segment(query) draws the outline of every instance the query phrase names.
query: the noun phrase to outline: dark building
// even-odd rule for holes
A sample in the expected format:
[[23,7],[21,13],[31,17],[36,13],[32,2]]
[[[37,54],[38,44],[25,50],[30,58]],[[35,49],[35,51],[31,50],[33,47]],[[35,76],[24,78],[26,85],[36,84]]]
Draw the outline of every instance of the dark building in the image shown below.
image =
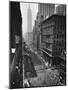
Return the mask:
[[64,50],[66,51],[66,16],[58,15],[53,15],[51,16],[47,19],[42,22],[41,29],[41,49],[45,57],[46,62],[47,61],[52,65],[60,63],[57,58],[62,55],[60,54],[65,51]]
[[[10,60],[9,65],[10,79],[9,83],[10,85],[9,84],[10,88],[19,88],[23,87],[23,86],[22,82],[23,84],[22,76],[22,19],[20,9],[20,3],[18,2],[11,2],[13,1],[9,2],[9,12],[10,16],[9,14],[10,18],[10,22],[9,20],[10,26]],[[13,47],[15,49],[15,53],[12,52]]]
[[15,35],[20,36],[21,39],[22,35],[22,28],[21,23],[22,25],[22,19],[20,10],[20,6],[19,2],[10,2],[10,12],[9,10],[10,14],[10,44],[12,48],[14,48],[16,43],[15,42]]

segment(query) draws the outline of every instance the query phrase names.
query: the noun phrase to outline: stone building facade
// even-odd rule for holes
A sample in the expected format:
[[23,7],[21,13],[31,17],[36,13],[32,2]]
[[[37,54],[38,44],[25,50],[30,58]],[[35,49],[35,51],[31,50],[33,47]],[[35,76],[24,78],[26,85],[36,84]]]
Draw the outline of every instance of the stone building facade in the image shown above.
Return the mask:
[[50,17],[42,22],[41,37],[41,49],[45,57],[45,60],[49,61],[50,64],[54,64],[54,60],[58,58],[55,57],[59,57],[64,50],[66,50],[66,16],[61,16],[63,15],[59,16],[61,15],[54,15]]

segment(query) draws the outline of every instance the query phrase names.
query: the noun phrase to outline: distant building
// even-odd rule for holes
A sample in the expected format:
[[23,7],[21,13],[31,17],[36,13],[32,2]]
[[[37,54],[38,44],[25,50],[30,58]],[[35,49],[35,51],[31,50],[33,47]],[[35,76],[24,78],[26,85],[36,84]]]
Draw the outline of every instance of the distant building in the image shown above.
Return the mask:
[[[40,41],[41,37],[40,26],[40,22],[41,20],[42,22],[42,18],[40,16],[39,12],[38,12],[36,17],[35,24],[33,28],[33,45],[36,50],[38,50],[40,47],[41,45],[41,41],[40,43],[41,39]],[[40,20],[39,19],[40,17]]]
[[55,8],[55,4],[50,4],[40,3],[38,6],[38,12],[39,12],[42,17],[43,15],[43,18],[44,20],[54,14]]
[[29,4],[27,12],[27,32],[32,32],[32,12]]
[[30,47],[32,47],[33,43],[33,32],[26,32],[24,37],[26,44]]
[[24,39],[27,45],[31,47],[32,47],[33,39],[32,26],[32,12],[29,4],[27,12],[27,31],[24,36]]
[[[66,5],[62,4],[64,5],[58,4],[59,5],[51,4],[40,3],[38,6],[38,11],[40,14],[40,16],[43,16],[43,20],[44,20],[51,16],[55,14],[58,15],[64,15],[65,17],[66,13]],[[39,17],[39,19],[40,19],[40,18]]]
[[55,64],[56,63],[56,59],[58,59],[55,57],[59,57],[64,50],[66,50],[66,16],[54,15],[50,17],[42,22],[41,37],[41,49],[45,57],[45,60],[49,61],[50,64]]
[[64,15],[65,17],[66,13],[66,5],[58,5],[56,8],[56,14],[59,15]]
[[33,31],[33,48],[36,50],[38,50],[39,44],[39,34],[38,27],[34,26]]

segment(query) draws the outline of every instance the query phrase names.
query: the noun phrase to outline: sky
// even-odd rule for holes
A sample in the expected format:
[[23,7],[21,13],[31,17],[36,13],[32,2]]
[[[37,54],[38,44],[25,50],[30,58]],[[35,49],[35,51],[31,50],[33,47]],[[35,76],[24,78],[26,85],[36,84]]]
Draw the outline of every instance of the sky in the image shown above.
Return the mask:
[[25,2],[21,3],[20,2],[20,6],[22,17],[22,26],[23,34],[27,32],[27,11],[29,4],[30,4],[30,7],[32,11],[32,27],[33,29],[35,18],[36,20],[36,16],[38,11],[38,4],[34,3],[23,3]]

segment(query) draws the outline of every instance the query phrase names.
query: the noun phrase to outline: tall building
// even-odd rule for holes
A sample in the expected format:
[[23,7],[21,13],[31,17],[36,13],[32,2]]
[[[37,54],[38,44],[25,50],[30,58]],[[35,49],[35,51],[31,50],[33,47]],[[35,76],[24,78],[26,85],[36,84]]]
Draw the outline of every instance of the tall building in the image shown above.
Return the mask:
[[62,52],[65,50],[66,50],[66,16],[61,15],[63,16],[57,15],[52,15],[52,16],[42,22],[41,37],[41,45],[42,45],[41,49],[45,57],[45,60],[49,61],[50,64],[57,64],[57,62],[60,63],[56,57],[60,57]]
[[[11,1],[10,1],[9,5],[10,3],[10,8],[9,6],[10,10],[10,59],[9,64],[10,68],[9,66],[10,70],[9,69],[10,73],[9,75],[11,76],[9,76],[10,80],[9,82],[9,86],[11,89],[18,88],[22,88],[23,86],[22,82],[23,84],[23,80],[22,76],[23,78],[22,74],[23,76],[22,71],[22,59],[23,61],[22,56],[22,18],[20,8],[20,3],[19,2]],[[13,54],[12,50],[14,47],[15,51]],[[17,66],[19,69],[16,69]]]
[[10,43],[11,47],[10,45],[11,48],[16,48],[16,41],[15,43],[16,36],[20,37],[21,40],[22,38],[22,25],[21,27],[22,22],[22,18],[20,8],[19,2],[11,2],[10,5]]
[[[60,15],[64,15],[65,17],[66,13],[66,5],[57,4],[59,5],[52,4],[49,4],[41,3],[39,4],[38,5],[38,11],[40,14],[40,16],[43,16],[43,20],[44,20],[49,17],[53,15],[53,14]],[[39,17],[39,19],[40,19],[40,18]]]
[[38,12],[39,12],[42,17],[43,15],[43,18],[44,20],[50,16],[54,14],[55,8],[55,4],[50,4],[40,3],[38,6]]
[[38,50],[39,44],[39,30],[37,21],[35,19],[35,26],[33,28],[33,45],[35,50]]
[[27,32],[32,32],[32,12],[29,4],[27,12]]
[[27,32],[26,32],[24,37],[25,39],[26,44],[30,47],[32,47],[33,36],[32,29],[32,12],[30,7],[30,3],[27,10]]
[[34,31],[33,34],[34,47],[38,50],[40,47],[41,49],[41,33],[40,31],[41,27],[40,29],[41,23],[42,21],[46,19],[46,18],[50,16],[54,13],[55,5],[53,4],[49,4],[39,3],[38,6],[38,11],[35,22],[34,30],[32,31]]
[[43,21],[43,17],[42,19],[39,12],[38,12],[36,17],[35,24],[33,28],[33,40],[34,48],[39,51],[39,49],[41,45],[40,46],[41,42],[40,43],[41,39],[40,41],[41,38],[41,36],[40,32],[41,34],[40,29],[40,22]]

